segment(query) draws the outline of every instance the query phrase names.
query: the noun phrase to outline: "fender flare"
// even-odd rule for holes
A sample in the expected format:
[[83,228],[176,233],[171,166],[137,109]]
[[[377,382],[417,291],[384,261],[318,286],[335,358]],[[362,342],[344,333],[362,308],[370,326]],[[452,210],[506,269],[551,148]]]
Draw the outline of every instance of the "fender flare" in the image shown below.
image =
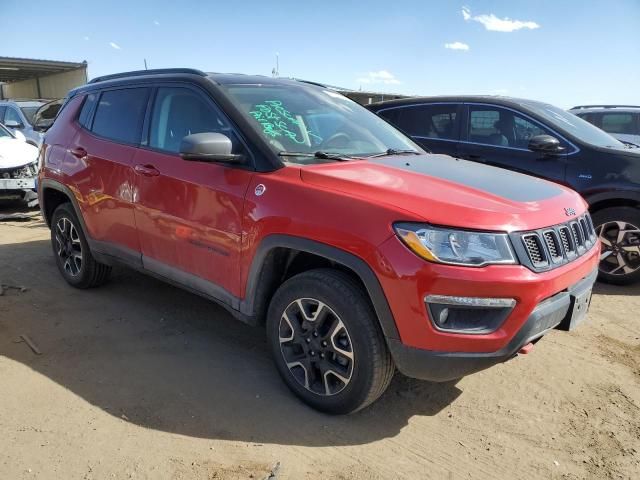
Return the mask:
[[640,193],[632,190],[617,190],[613,191],[600,192],[589,194],[585,194],[584,197],[590,207],[597,203],[604,201],[615,200],[626,200],[636,202],[640,205]]
[[356,255],[335,247],[322,243],[304,238],[281,234],[271,234],[264,238],[259,245],[252,261],[247,280],[245,297],[240,304],[240,310],[242,314],[253,317],[256,315],[256,301],[261,278],[267,257],[271,251],[277,248],[287,248],[317,255],[344,266],[354,272],[363,283],[370,298],[381,327],[383,333],[386,338],[399,340],[399,335],[395,321],[382,287],[376,275],[366,262]]
[[45,189],[49,189],[56,190],[68,197],[71,203],[77,217],[85,234],[88,239],[88,232],[77,199],[70,188],[63,184],[53,179],[45,178],[38,184],[39,198],[39,202],[41,211],[46,223],[50,228],[50,220],[46,215],[46,204],[44,192]]

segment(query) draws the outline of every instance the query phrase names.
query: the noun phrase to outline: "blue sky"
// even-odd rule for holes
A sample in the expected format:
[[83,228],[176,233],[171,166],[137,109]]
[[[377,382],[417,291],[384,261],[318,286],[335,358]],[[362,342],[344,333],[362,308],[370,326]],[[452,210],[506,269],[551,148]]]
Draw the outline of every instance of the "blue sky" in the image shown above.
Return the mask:
[[209,71],[270,74],[279,52],[280,75],[308,79],[351,88],[426,95],[447,94],[501,94],[544,100],[564,108],[583,103],[640,103],[640,0],[492,1],[347,1],[306,2],[283,0],[259,1],[250,0],[228,1],[181,0],[157,1],[28,0],[28,11],[24,2],[1,0],[0,25],[4,40],[0,55],[73,61],[88,60],[90,76],[142,68],[145,57],[150,68],[187,66]]

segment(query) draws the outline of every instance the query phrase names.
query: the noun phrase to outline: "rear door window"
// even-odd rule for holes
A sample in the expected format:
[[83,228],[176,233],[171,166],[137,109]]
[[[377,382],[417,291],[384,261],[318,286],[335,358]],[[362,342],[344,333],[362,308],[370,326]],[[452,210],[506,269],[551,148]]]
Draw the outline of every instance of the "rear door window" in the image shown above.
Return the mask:
[[130,144],[139,144],[141,137],[143,121],[146,110],[149,91],[149,88],[129,88],[125,89],[105,91],[101,94],[93,120],[92,131],[97,135],[118,142]]
[[392,109],[380,112],[380,115],[394,124],[406,133],[412,136],[434,139],[454,140],[458,140],[457,108],[457,104],[422,104],[424,105],[409,106]]

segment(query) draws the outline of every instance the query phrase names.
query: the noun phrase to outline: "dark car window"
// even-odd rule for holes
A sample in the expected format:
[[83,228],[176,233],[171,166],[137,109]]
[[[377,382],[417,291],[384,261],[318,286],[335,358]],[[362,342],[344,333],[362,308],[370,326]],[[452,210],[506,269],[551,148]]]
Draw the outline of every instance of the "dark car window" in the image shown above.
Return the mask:
[[481,106],[469,105],[469,130],[468,140],[475,143],[523,149],[527,149],[530,139],[535,136],[545,134],[554,135],[551,132],[524,116],[510,110],[491,106]]
[[26,107],[19,107],[22,112],[28,123],[32,125],[33,123],[33,118],[35,114],[40,107],[41,106],[30,106]]
[[149,136],[149,146],[172,152],[179,152],[181,141],[185,136],[198,133],[211,132],[223,133],[234,140],[230,127],[219,110],[210,102],[206,101],[202,96],[187,88],[160,87],[158,91],[153,105]]
[[456,129],[456,119],[457,105],[453,104],[426,104],[394,108],[380,112],[380,116],[386,119],[408,134],[414,136],[437,139],[457,140]]
[[627,134],[637,134],[634,119],[634,114],[625,112],[615,113],[602,113],[601,128],[608,133]]
[[85,99],[80,113],[78,119],[78,123],[89,130],[90,126],[89,122],[91,117],[91,114],[97,100],[98,95],[96,93],[92,93],[87,95]]
[[130,89],[114,90],[103,92],[97,106],[93,122],[92,131],[100,136],[124,143],[136,144],[140,141],[143,119],[147,104],[148,88],[128,88]]
[[598,114],[592,113],[576,113],[575,115],[584,120],[594,125],[599,126],[599,121]]
[[3,123],[4,121],[4,115],[7,108],[6,106],[0,106],[0,123]]

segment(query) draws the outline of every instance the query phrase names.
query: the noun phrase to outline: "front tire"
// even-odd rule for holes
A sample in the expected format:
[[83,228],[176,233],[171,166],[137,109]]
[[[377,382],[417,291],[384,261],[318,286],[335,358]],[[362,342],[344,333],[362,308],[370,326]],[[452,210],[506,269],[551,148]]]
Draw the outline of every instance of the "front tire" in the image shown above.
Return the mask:
[[319,269],[302,273],[291,278],[281,285],[272,299],[267,316],[267,331],[269,342],[278,371],[289,388],[307,404],[320,411],[335,414],[353,413],[369,405],[384,393],[393,376],[395,368],[371,304],[360,286],[348,275],[340,271],[328,269]]
[[640,209],[629,207],[614,207],[597,211],[592,216],[595,228],[602,245],[601,259],[599,266],[599,279],[607,283],[622,285],[632,284],[640,280]]
[[83,289],[97,287],[107,281],[111,271],[111,267],[96,261],[91,254],[88,243],[79,221],[70,203],[64,203],[56,208],[53,214],[51,224],[51,241],[54,255],[59,271],[67,282],[74,287]]

